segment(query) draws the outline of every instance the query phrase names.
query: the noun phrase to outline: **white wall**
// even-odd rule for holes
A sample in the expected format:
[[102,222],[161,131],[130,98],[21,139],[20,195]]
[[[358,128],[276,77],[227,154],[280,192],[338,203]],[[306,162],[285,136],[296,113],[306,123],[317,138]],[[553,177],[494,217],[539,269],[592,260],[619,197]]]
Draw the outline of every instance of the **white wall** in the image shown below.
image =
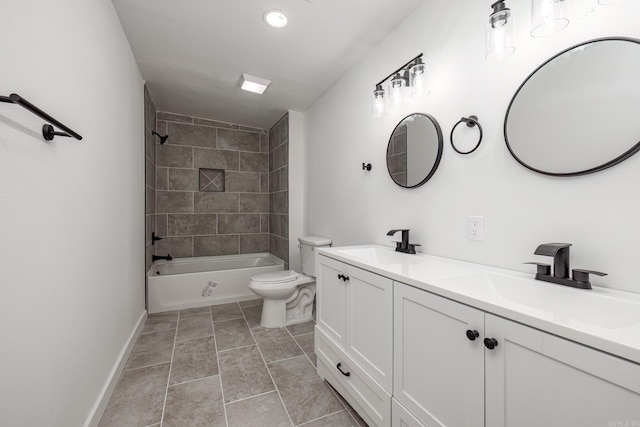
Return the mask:
[[[640,178],[640,155],[603,172],[576,178],[554,178],[533,173],[517,163],[507,151],[502,134],[504,115],[511,97],[523,80],[541,63],[563,49],[593,38],[617,35],[640,38],[637,18],[640,14],[640,2],[627,0],[616,5],[598,6],[595,0],[573,0],[570,25],[562,32],[548,38],[532,40],[528,35],[530,0],[509,0],[508,5],[515,13],[518,37],[516,53],[500,62],[487,62],[484,58],[484,23],[490,12],[490,2],[455,0],[444,2],[426,2],[409,17],[370,54],[338,82],[305,114],[307,149],[308,233],[332,237],[337,245],[374,243],[391,244],[386,232],[393,228],[407,227],[411,229],[411,241],[422,244],[423,252],[534,273],[532,268],[521,263],[538,259],[533,253],[538,244],[555,241],[572,243],[572,266],[609,272],[609,277],[594,279],[594,283],[640,293],[637,267],[640,256],[640,200],[637,189]],[[418,189],[401,189],[390,180],[385,167],[385,155],[388,138],[397,122],[412,111],[433,114],[441,125],[446,139],[441,165],[431,180]],[[431,95],[381,119],[372,119],[370,101],[375,83],[419,52],[423,52],[430,73]],[[485,132],[481,147],[471,156],[457,155],[449,145],[448,134],[460,117],[477,114]],[[484,241],[469,241],[466,234],[469,215],[484,215]],[[372,162],[373,170],[368,173],[360,169],[363,161]],[[584,125],[599,126],[597,118],[587,118]]]
[[84,136],[82,141],[59,137],[47,144],[39,133],[44,122],[16,105],[0,104],[0,343],[0,424],[8,426],[81,426],[88,420],[130,335],[144,312],[144,205],[143,82],[113,7],[108,0],[3,1],[0,5],[1,96],[18,93]]

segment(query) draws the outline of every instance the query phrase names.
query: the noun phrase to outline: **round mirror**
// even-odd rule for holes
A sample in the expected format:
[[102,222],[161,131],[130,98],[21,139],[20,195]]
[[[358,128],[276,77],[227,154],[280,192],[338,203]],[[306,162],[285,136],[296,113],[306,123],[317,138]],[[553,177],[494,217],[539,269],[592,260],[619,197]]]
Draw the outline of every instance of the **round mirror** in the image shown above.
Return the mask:
[[389,174],[395,183],[406,188],[413,188],[422,185],[432,177],[438,166],[442,155],[443,145],[442,133],[438,122],[430,115],[417,113],[405,117],[395,128],[390,137],[387,149],[387,166]]
[[640,45],[639,41],[631,39],[610,38],[590,41],[561,52],[536,69],[522,84],[512,99],[506,114],[504,125],[504,134],[508,149],[517,161],[533,171],[552,176],[575,176],[596,172],[612,166],[628,158],[640,149]]

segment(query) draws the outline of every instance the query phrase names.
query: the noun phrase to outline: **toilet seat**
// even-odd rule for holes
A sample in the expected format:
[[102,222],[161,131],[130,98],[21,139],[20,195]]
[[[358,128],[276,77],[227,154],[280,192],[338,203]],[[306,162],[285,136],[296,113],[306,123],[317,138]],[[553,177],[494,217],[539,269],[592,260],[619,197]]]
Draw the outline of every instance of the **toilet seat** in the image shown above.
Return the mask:
[[266,283],[264,284],[273,283],[285,283],[293,281],[298,278],[299,274],[293,270],[287,270],[281,271],[260,274],[252,277],[251,281],[258,283]]

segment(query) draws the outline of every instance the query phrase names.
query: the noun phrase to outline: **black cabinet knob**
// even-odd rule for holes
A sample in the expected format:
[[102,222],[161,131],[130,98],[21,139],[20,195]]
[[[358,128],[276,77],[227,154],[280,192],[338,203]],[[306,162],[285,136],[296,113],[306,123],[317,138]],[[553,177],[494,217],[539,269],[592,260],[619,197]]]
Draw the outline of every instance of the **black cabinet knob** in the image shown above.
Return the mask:
[[347,276],[343,276],[343,280],[345,281],[349,281],[351,279]]
[[476,341],[474,340],[479,337],[479,332],[476,330],[467,330],[466,333],[467,338],[472,341]]
[[494,338],[485,338],[484,340],[484,344],[487,349],[492,350],[496,347],[498,346],[498,341]]
[[342,274],[338,274],[338,279],[340,280],[344,280],[345,275],[344,277]]

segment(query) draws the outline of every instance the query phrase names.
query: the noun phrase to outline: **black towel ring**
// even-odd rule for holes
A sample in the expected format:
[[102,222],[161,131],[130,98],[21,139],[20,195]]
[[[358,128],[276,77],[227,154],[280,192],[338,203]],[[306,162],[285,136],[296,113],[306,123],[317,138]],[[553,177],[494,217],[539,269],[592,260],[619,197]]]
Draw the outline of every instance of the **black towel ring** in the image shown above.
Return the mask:
[[[483,136],[483,131],[481,126],[478,121],[478,116],[472,115],[468,117],[462,117],[454,126],[451,132],[450,137],[451,146],[457,153],[465,155],[473,152],[480,146]],[[477,144],[469,151],[464,152],[458,149],[455,145],[453,139],[453,134],[457,126],[461,124],[465,122],[468,127],[473,127],[477,125],[479,132],[479,138]]]

